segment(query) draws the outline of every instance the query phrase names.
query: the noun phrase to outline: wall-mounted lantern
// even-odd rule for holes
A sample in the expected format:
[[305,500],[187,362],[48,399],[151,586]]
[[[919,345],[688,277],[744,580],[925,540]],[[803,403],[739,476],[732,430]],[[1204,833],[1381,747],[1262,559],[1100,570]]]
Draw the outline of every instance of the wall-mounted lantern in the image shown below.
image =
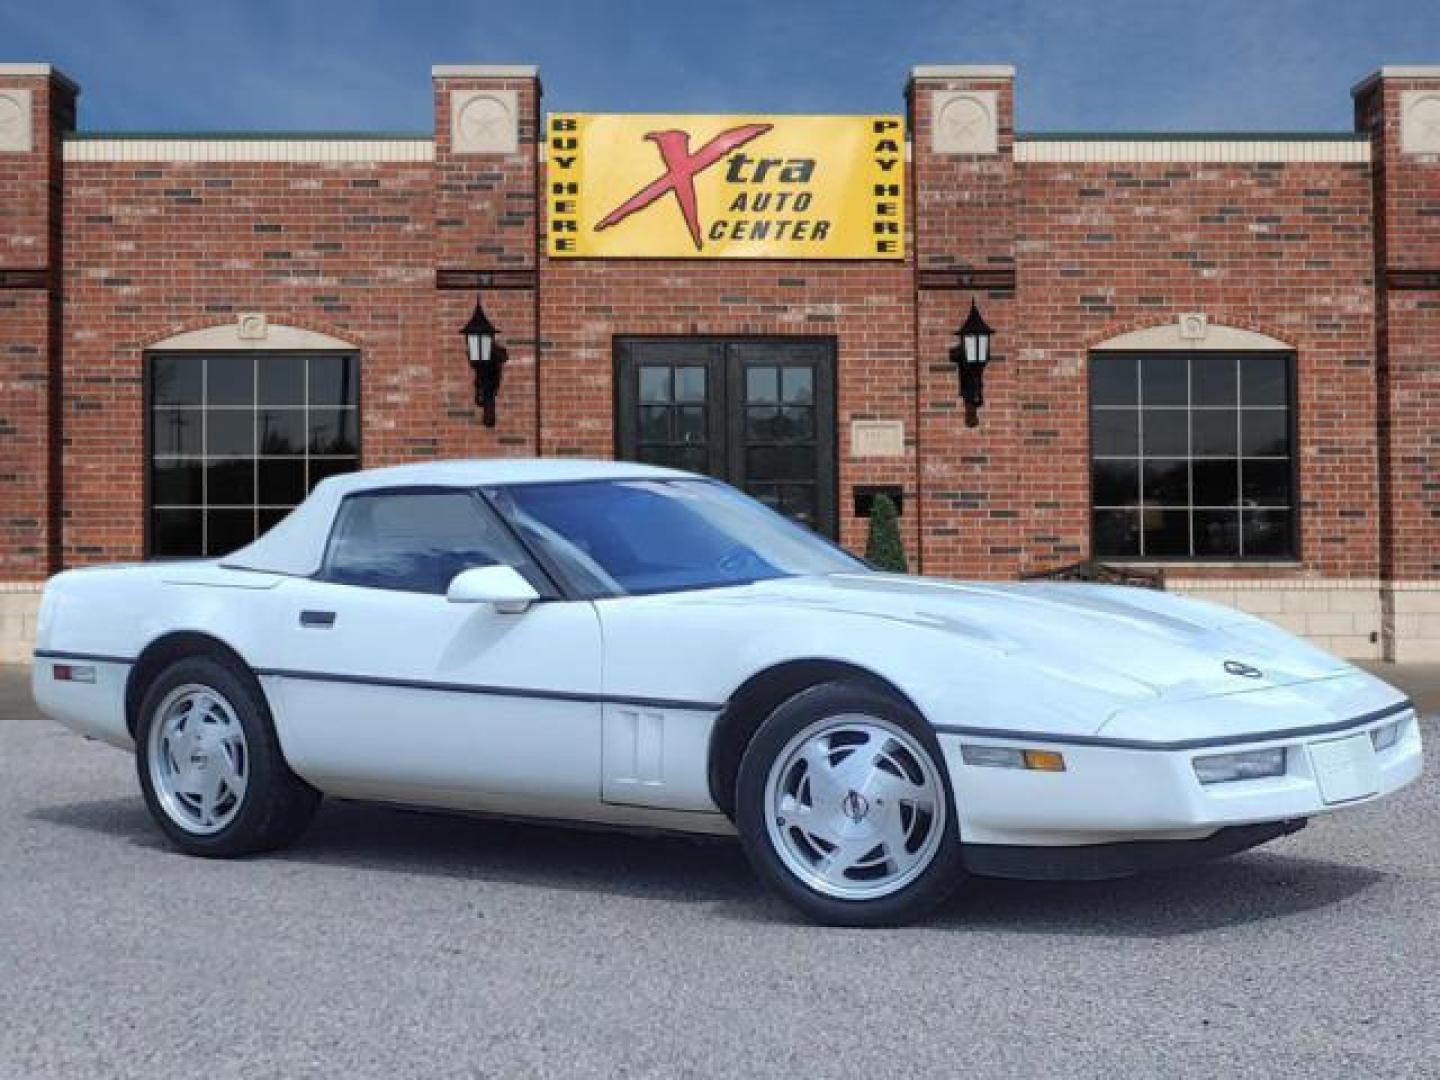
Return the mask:
[[971,308],[963,324],[956,333],[960,341],[949,350],[949,359],[958,369],[961,396],[965,404],[965,423],[967,427],[979,426],[978,410],[983,406],[983,373],[989,361],[992,328],[984,321],[973,298]]
[[485,313],[478,296],[476,306],[469,320],[461,330],[466,342],[467,358],[474,374],[475,404],[482,409],[482,421],[485,427],[494,427],[496,423],[496,401],[501,383],[503,367],[507,359],[507,350],[497,342],[497,330]]

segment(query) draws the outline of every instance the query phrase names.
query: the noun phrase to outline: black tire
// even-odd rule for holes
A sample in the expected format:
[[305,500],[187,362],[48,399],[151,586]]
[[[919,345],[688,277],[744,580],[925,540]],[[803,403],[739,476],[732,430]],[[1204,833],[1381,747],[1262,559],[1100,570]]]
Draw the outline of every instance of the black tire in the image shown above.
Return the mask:
[[[830,925],[864,927],[898,925],[913,922],[931,910],[955,889],[965,877],[953,792],[938,744],[931,727],[910,707],[893,696],[857,682],[830,682],[806,689],[778,706],[755,733],[743,756],[736,784],[736,823],[742,845],[755,871],[769,888],[814,921]],[[827,894],[806,881],[784,861],[769,827],[767,790],[777,759],[798,736],[825,720],[847,715],[877,718],[905,731],[927,756],[940,784],[945,813],[938,841],[928,864],[910,881],[887,895],[855,900]]]
[[[215,858],[235,857],[281,848],[295,840],[307,828],[319,804],[321,794],[294,774],[283,758],[267,704],[252,674],[235,663],[214,655],[196,655],[173,662],[148,686],[140,707],[136,735],[136,761],[140,784],[148,809],[162,832],[174,846],[191,855]],[[153,728],[160,722],[159,708],[177,689],[193,685],[214,693],[228,704],[243,733],[247,774],[244,790],[226,824],[215,832],[199,833],[178,822],[165,808],[155,786],[150,755]]]

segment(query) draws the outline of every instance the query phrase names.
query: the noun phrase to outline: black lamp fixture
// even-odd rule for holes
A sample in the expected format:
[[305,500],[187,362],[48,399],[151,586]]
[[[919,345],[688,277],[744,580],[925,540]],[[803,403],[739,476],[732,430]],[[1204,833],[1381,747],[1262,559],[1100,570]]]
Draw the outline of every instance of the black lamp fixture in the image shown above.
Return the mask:
[[503,366],[507,358],[507,351],[497,342],[497,330],[484,311],[478,295],[474,311],[461,331],[466,343],[467,359],[474,373],[475,393],[475,404],[482,408],[482,423],[488,428],[496,425],[496,401],[501,383]]
[[958,369],[961,396],[965,404],[965,425],[973,428],[979,424],[978,411],[983,405],[983,375],[990,358],[990,341],[993,331],[981,315],[973,298],[971,308],[964,322],[956,333],[960,341],[949,350],[949,359]]

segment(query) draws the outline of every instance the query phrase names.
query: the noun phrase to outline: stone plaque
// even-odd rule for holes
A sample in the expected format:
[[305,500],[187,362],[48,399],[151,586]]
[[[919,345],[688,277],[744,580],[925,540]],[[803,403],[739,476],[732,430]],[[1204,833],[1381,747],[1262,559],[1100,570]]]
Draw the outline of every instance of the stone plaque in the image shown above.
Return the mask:
[[1422,154],[1440,154],[1440,91],[1430,90],[1404,91],[1401,101],[1401,148],[1404,152]]
[[27,88],[0,88],[0,152],[29,152],[33,149],[32,92]]
[[905,425],[902,421],[858,420],[851,422],[851,458],[892,458],[904,456]]

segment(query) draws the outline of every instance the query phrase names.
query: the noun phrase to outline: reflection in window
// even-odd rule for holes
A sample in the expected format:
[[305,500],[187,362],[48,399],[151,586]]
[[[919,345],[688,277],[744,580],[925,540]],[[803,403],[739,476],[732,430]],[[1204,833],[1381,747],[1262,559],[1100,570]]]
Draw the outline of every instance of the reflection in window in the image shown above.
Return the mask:
[[1189,558],[1289,558],[1297,554],[1294,536],[1293,356],[1283,353],[1111,354],[1091,356],[1092,547],[1096,557]]
[[149,554],[158,557],[218,556],[243,546],[284,517],[324,477],[358,469],[358,370],[355,356],[246,354],[238,355],[170,354],[149,357]]

